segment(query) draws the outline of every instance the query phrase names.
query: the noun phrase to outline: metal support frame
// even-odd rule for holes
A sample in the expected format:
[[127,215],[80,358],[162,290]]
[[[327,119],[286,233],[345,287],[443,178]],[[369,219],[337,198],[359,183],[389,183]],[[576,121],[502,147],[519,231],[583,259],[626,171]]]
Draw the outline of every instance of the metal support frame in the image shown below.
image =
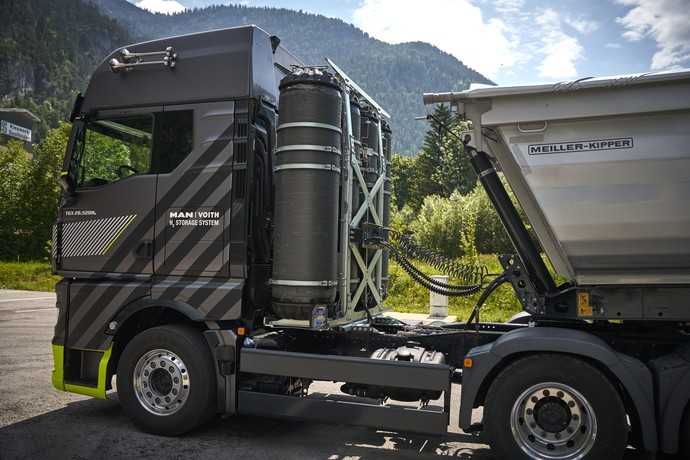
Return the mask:
[[382,250],[377,250],[372,259],[369,265],[367,265],[358,248],[354,244],[350,243],[350,249],[359,267],[363,274],[363,278],[351,299],[350,304],[350,308],[354,309],[362,295],[366,287],[369,287],[371,293],[377,301],[377,305],[382,304],[382,299],[380,293],[380,289],[378,285],[380,282],[380,275],[375,279],[372,278],[372,274],[377,266],[380,266],[379,262],[382,255]]
[[373,107],[382,115],[389,119],[391,118],[389,114],[371,97],[350,78],[330,59],[326,57],[326,60],[329,65],[334,71],[343,81],[347,86],[353,89],[360,95]]
[[[380,190],[377,193],[378,202],[377,204],[379,215],[381,219],[381,226],[383,226],[384,206],[385,182],[387,167],[383,145],[383,124],[381,120],[379,123],[378,138],[378,143],[379,147],[378,151],[379,155],[379,177],[377,182],[381,182]],[[376,285],[379,296],[382,290],[383,278],[382,268],[383,270],[383,249],[377,249],[375,256],[379,256],[380,259],[376,265]],[[382,302],[380,296],[377,300],[378,305]]]
[[340,220],[340,235],[341,235],[339,252],[340,256],[339,265],[340,315],[347,318],[350,302],[350,249],[349,235],[352,212],[351,190],[352,188],[352,168],[350,167],[355,149],[355,141],[353,136],[352,121],[350,111],[350,89],[346,85],[343,90],[344,114],[346,121],[346,132],[341,165],[343,174],[341,174],[341,188],[343,191],[341,198],[342,202]]
[[[332,61],[327,60],[329,64],[343,84],[344,117],[346,130],[342,147],[341,180],[342,194],[342,202],[340,220],[340,232],[341,236],[338,281],[340,293],[340,321],[330,322],[334,324],[341,321],[346,322],[358,319],[365,313],[358,314],[355,309],[362,296],[371,294],[377,302],[375,309],[370,309],[370,313],[377,313],[382,310],[382,249],[376,249],[372,258],[367,265],[368,250],[363,258],[360,248],[348,240],[351,230],[356,228],[368,214],[376,225],[383,226],[385,172],[387,167],[383,150],[383,139],[382,130],[378,129],[379,164],[378,177],[371,189],[367,185],[355,151],[356,149],[351,116],[350,95],[353,91],[362,97],[382,116],[391,118],[383,109],[341,70]],[[353,295],[350,290],[350,257],[354,257],[362,273],[362,278]],[[353,186],[355,182],[364,198],[358,209],[353,209],[350,191]]]

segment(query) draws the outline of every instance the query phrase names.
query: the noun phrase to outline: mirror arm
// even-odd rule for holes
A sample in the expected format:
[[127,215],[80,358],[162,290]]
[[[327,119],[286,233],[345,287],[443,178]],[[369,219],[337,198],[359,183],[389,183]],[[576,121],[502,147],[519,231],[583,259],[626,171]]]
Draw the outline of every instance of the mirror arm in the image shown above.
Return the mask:
[[67,171],[61,171],[59,179],[59,183],[63,191],[69,195],[74,195],[76,187],[76,183],[74,179],[71,174]]

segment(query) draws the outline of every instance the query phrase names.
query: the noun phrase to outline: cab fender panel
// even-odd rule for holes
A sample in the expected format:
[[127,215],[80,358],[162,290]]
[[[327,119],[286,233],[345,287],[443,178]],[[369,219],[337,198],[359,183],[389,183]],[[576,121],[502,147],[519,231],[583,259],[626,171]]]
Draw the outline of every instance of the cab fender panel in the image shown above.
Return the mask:
[[192,321],[204,321],[204,316],[201,311],[185,303],[174,300],[144,298],[133,302],[122,309],[111,319],[111,323],[114,323],[115,328],[108,331],[109,333],[114,335],[127,320],[135,314],[146,309],[161,308],[165,308],[173,310],[180,313]]

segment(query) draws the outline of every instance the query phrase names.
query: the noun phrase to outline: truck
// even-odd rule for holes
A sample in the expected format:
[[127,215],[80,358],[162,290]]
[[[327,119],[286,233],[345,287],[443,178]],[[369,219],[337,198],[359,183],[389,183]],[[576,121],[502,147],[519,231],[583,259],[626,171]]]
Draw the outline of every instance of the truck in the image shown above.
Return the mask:
[[[497,458],[576,459],[620,459],[629,444],[641,451],[690,454],[690,188],[690,71],[580,80],[553,85],[475,88],[460,92],[424,94],[425,104],[448,103],[471,127],[459,138],[514,247],[514,253],[499,256],[503,272],[491,275],[484,267],[447,258],[390,229],[392,131],[389,114],[333,61],[307,66],[283,47],[279,39],[252,25],[148,41],[115,50],[94,71],[84,95],[77,96],[71,116],[72,128],[60,182],[64,188],[53,233],[53,271],[62,277],[56,286],[58,317],[52,344],[54,363],[52,382],[56,389],[101,398],[115,388],[124,411],[144,430],[167,436],[180,435],[218,416],[249,415],[361,425],[394,431],[442,434],[448,431],[452,411],[459,411],[459,428],[487,440]],[[466,322],[410,324],[385,315],[391,257],[418,283],[441,295],[478,296],[473,312]],[[481,309],[498,286],[510,284],[525,313],[508,323],[481,322]],[[414,266],[420,259],[460,280],[455,284],[436,280]],[[320,382],[337,382],[340,391],[318,392]],[[506,189],[511,188],[529,224],[529,229]],[[451,406],[451,393],[461,390],[459,408]]]

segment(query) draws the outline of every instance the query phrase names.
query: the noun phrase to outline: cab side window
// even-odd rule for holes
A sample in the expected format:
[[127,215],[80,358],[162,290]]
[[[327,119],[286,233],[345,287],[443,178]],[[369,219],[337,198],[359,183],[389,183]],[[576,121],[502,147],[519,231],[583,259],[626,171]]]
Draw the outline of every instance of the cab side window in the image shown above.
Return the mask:
[[105,120],[98,120],[87,123],[82,143],[77,177],[78,186],[87,187],[98,186],[113,182],[135,174],[144,174],[149,172],[151,164],[151,150],[153,135],[153,118],[151,114],[121,118],[116,118]]
[[155,122],[152,165],[152,171],[158,173],[168,173],[174,170],[189,154],[193,148],[193,110],[179,110],[177,111],[155,113]]
[[193,148],[193,110],[179,110],[89,121],[86,123],[83,136],[76,144],[74,155],[77,159],[75,176],[79,187],[95,187],[109,184],[134,175],[168,173],[175,169],[189,154]]

